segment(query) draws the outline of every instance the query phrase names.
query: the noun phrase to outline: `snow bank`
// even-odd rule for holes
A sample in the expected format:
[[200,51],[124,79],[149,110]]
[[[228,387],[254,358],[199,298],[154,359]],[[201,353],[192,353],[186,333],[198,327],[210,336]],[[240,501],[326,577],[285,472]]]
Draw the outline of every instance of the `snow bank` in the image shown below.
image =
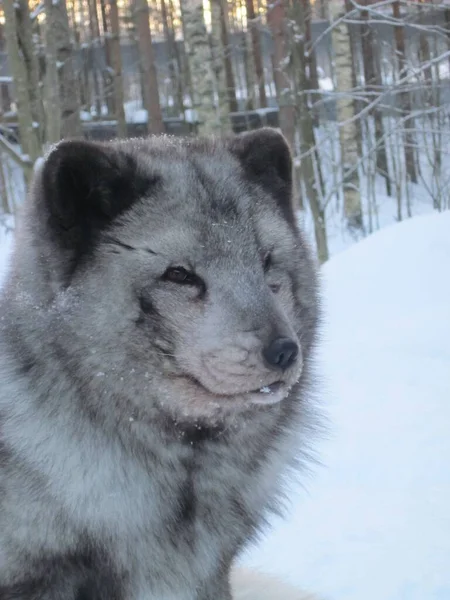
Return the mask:
[[450,280],[450,212],[417,217],[383,229],[334,257],[322,268],[327,320],[320,362],[325,372],[328,395],[325,402],[330,437],[317,447],[323,464],[306,483],[306,490],[292,483],[292,506],[287,520],[274,520],[275,529],[243,558],[244,565],[259,567],[332,600],[446,600],[450,597]]

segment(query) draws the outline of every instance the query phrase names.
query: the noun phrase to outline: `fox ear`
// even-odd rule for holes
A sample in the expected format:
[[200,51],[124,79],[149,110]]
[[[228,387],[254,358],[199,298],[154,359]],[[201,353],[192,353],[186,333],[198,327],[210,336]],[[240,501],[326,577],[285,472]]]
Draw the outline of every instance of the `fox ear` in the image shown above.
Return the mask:
[[289,222],[295,221],[292,200],[292,157],[288,143],[282,133],[273,128],[264,127],[256,130],[235,136],[230,142],[230,149],[234,155],[238,157],[244,168],[248,177],[265,188],[273,197]]
[[39,169],[34,195],[40,215],[45,219],[47,231],[60,248],[68,254],[71,260],[75,260],[91,249],[99,232],[106,227],[148,190],[152,183],[149,177],[140,174],[136,160],[125,152],[104,144],[76,140],[60,142],[50,153]]

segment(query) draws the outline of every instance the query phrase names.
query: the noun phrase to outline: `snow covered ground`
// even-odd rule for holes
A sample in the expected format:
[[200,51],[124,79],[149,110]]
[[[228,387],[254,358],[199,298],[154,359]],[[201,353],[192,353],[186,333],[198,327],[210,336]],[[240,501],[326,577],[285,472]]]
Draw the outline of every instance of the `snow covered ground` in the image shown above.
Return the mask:
[[330,600],[450,600],[450,280],[447,275],[450,262],[450,212],[415,217],[385,228],[332,258],[322,269],[327,321],[320,358],[324,373],[327,393],[323,399],[329,437],[316,445],[322,465],[301,486],[294,482],[291,487],[291,505],[287,520],[274,519],[274,529],[243,558],[245,564],[263,568]]
[[[386,226],[363,241],[339,251],[322,269],[326,320],[319,362],[324,378],[324,393],[320,398],[328,430],[328,436],[315,442],[315,449],[322,464],[312,468],[312,475],[290,484],[290,503],[287,519],[273,519],[273,527],[242,559],[246,565],[260,567],[321,596],[325,600],[450,600],[450,321],[450,215],[449,211],[418,216],[398,224]],[[0,233],[0,274],[6,267],[7,246],[12,238]]]

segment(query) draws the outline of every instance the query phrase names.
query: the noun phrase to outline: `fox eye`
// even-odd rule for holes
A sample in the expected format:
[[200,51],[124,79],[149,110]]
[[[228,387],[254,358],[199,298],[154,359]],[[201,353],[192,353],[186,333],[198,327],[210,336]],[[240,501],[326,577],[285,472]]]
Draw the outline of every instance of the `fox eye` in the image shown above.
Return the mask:
[[166,270],[163,277],[166,281],[170,281],[175,283],[186,284],[194,284],[196,276],[182,267],[171,267]]
[[175,283],[187,285],[198,285],[200,282],[200,278],[196,274],[189,271],[182,267],[172,267],[167,269],[163,276],[164,281],[169,281]]
[[272,265],[272,255],[271,250],[264,255],[263,264],[264,272],[267,272],[270,268]]

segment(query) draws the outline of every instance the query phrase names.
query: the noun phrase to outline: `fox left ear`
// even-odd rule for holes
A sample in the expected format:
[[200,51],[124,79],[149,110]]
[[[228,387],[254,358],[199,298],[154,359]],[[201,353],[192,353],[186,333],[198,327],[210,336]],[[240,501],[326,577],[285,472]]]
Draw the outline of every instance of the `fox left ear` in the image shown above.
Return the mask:
[[293,223],[295,219],[292,198],[292,155],[287,141],[281,132],[273,128],[266,127],[238,135],[231,140],[229,148],[232,153],[238,157],[248,177],[260,185],[273,196],[286,219]]
[[44,228],[44,235],[54,243],[54,250],[66,267],[65,275],[68,280],[79,264],[89,256],[94,249],[100,234],[153,187],[158,179],[141,172],[135,159],[131,154],[117,148],[113,144],[92,142],[81,140],[65,140],[56,145],[37,169],[33,194],[33,200]]

